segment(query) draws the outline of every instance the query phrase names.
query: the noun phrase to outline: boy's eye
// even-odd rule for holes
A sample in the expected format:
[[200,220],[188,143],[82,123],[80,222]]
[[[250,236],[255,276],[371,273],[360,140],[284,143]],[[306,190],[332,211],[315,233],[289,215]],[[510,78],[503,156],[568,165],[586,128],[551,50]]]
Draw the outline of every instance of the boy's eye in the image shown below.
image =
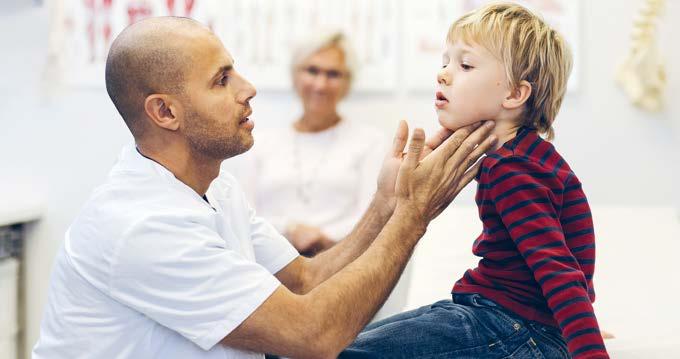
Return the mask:
[[461,67],[464,71],[468,71],[474,68],[473,66],[463,63],[461,63]]
[[225,86],[227,82],[228,78],[227,76],[222,76],[218,82],[218,85],[223,86]]

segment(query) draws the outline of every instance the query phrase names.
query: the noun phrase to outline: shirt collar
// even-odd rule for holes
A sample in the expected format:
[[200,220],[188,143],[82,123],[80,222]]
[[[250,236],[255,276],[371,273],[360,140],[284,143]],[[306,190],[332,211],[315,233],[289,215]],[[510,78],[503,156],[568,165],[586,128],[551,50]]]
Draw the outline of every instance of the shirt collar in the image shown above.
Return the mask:
[[[157,176],[164,182],[168,183],[171,187],[187,194],[200,203],[214,211],[214,206],[205,201],[203,198],[190,187],[176,178],[172,172],[157,162],[143,155],[139,152],[134,144],[124,146],[118,158],[118,162],[114,168],[114,171],[131,172],[143,173],[152,176]],[[206,194],[209,200],[211,198],[210,191],[211,184]]]

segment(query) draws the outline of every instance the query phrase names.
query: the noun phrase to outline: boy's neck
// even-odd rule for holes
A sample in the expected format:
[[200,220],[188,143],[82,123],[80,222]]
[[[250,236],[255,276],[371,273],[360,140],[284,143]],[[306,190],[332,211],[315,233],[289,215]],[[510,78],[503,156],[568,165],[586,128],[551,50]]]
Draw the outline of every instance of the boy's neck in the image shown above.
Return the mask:
[[515,121],[496,121],[496,123],[492,133],[498,137],[498,140],[494,150],[496,150],[503,146],[502,145],[511,140],[516,137],[517,133],[521,126]]

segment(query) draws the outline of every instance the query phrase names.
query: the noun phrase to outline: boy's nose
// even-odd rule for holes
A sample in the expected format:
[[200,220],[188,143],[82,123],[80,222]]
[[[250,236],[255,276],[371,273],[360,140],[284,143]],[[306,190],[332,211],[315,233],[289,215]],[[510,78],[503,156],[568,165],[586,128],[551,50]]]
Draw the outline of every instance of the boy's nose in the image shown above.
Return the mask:
[[447,72],[445,68],[443,68],[438,72],[437,77],[437,82],[441,85],[450,85],[451,81],[451,77],[449,73]]

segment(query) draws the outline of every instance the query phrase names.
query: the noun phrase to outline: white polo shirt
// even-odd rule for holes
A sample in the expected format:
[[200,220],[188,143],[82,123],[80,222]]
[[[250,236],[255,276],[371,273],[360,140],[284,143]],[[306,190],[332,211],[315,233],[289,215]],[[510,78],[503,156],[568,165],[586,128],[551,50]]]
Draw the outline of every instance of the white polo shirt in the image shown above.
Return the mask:
[[223,346],[218,342],[239,325],[273,293],[280,283],[273,275],[299,256],[294,248],[268,223],[255,215],[234,179],[224,172],[212,183],[206,195],[210,204],[161,165],[140,155],[134,147],[125,148],[104,185],[96,190],[67,232],[64,244],[56,258],[51,278],[48,300],[41,327],[40,337],[33,351],[33,358],[263,358],[262,354],[250,353]]

